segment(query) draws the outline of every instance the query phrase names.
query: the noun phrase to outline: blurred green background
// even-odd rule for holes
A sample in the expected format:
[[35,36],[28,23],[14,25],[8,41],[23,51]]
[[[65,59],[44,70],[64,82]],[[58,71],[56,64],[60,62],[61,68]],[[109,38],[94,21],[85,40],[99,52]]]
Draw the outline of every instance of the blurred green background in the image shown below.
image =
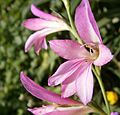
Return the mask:
[[[61,0],[0,0],[0,115],[24,115],[31,114],[27,111],[27,107],[31,107],[38,106],[42,105],[42,101],[39,100],[33,97],[25,91],[20,82],[19,77],[20,71],[23,71],[27,73],[27,75],[32,77],[32,79],[43,86],[47,87],[47,80],[50,75],[54,73],[57,68],[64,60],[60,58],[56,55],[49,49],[46,51],[42,50],[39,56],[35,55],[33,48],[26,54],[24,51],[24,44],[28,37],[32,32],[26,29],[21,25],[24,20],[33,16],[30,11],[30,5],[33,3],[37,5],[41,9],[47,12],[55,11],[61,14],[67,19],[66,12]],[[105,86],[105,90],[115,90],[120,98],[120,0],[90,0],[92,1],[91,5],[96,19],[100,28],[100,31],[104,42],[111,50],[114,55],[114,59],[108,64],[102,67],[102,76]],[[94,101],[95,100],[97,104],[104,108],[103,100],[100,89],[98,84],[95,79]],[[59,32],[48,36],[48,39],[65,38],[69,38],[72,36],[67,32]],[[80,0],[71,0],[71,12],[74,19],[74,11],[77,5],[79,4]],[[120,99],[116,104],[111,106],[110,108],[120,112]],[[59,93],[60,91],[59,87],[57,88],[50,88],[48,89],[53,90]]]

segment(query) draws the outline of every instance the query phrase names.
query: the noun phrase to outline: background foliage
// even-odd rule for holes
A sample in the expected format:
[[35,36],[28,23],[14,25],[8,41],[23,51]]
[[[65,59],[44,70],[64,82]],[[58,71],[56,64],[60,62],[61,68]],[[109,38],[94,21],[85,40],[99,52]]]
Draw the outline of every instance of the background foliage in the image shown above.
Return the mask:
[[[21,23],[26,19],[33,16],[30,11],[30,5],[33,3],[37,5],[41,9],[47,12],[55,11],[60,13],[62,15],[67,19],[66,13],[63,5],[61,1],[62,0],[7,0],[0,0],[0,57],[0,115],[24,115],[31,114],[26,111],[27,107],[39,106],[43,103],[41,101],[33,97],[25,91],[20,82],[19,77],[19,73],[23,70],[30,76],[38,83],[46,87],[47,87],[47,80],[50,75],[55,71],[59,64],[65,60],[59,58],[50,50],[45,51],[44,49],[39,56],[36,56],[32,48],[26,55],[24,52],[24,43],[28,37],[32,32],[22,27]],[[91,0],[92,2],[91,6],[95,16],[100,28],[101,34],[105,44],[109,47],[114,55],[113,61],[103,67],[102,68],[102,76],[105,86],[106,90],[113,90],[117,92],[120,98],[120,6],[120,0]],[[97,82],[95,80],[95,88],[94,95],[95,93],[94,99],[97,103],[99,105],[104,107],[104,105],[100,90]],[[48,39],[63,38],[68,38],[71,36],[66,32],[61,32],[53,34],[48,37]],[[80,0],[71,0],[71,7],[72,5],[71,11],[74,18],[74,11]],[[118,103],[110,107],[116,111],[120,111],[120,100]],[[50,89],[59,92],[60,92],[59,88],[52,88]]]

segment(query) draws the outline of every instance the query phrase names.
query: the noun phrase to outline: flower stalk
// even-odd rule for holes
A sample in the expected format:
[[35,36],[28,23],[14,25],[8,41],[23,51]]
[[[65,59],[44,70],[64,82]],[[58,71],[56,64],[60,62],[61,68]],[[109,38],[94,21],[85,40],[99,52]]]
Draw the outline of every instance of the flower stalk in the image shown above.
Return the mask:
[[99,69],[100,71],[99,67],[95,66],[95,69],[94,67],[93,71],[97,79],[101,89],[105,103],[107,110],[107,114],[110,115],[110,107],[108,102],[107,97],[105,93],[105,89],[101,78],[100,76],[100,72]]
[[91,102],[87,105],[90,106],[94,111],[95,109],[95,112],[100,114],[101,115],[107,115],[100,107],[93,102]]
[[73,21],[71,16],[70,9],[70,5],[69,0],[62,0],[66,9],[67,13],[70,23],[71,27],[70,32],[76,37],[77,41],[81,44],[83,44],[83,43],[79,36],[77,32]]

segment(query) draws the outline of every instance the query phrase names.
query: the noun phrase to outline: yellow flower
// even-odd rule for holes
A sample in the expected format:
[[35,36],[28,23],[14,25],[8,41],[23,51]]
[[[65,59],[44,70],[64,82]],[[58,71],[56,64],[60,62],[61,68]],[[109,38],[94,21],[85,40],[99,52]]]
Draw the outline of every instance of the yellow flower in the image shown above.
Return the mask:
[[116,92],[112,91],[107,91],[106,94],[107,94],[107,98],[110,104],[110,105],[114,105],[118,100],[118,96]]

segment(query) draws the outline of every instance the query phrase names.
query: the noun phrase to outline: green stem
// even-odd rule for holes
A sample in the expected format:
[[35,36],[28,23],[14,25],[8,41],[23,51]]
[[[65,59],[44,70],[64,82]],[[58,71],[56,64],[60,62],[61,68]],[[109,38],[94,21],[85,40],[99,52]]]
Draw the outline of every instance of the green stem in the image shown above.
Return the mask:
[[97,79],[101,89],[103,96],[106,106],[108,115],[110,115],[110,107],[105,93],[105,89],[101,78],[100,76],[100,72],[98,68],[98,67],[95,66],[95,70],[93,67],[93,71]]
[[76,38],[80,44],[83,44],[82,41],[79,36],[77,32],[74,24],[70,13],[70,7],[69,0],[62,0],[65,6],[67,13],[70,23],[71,27],[70,31]]
[[93,102],[90,102],[88,105],[97,113],[99,113],[101,115],[107,115],[100,107]]

